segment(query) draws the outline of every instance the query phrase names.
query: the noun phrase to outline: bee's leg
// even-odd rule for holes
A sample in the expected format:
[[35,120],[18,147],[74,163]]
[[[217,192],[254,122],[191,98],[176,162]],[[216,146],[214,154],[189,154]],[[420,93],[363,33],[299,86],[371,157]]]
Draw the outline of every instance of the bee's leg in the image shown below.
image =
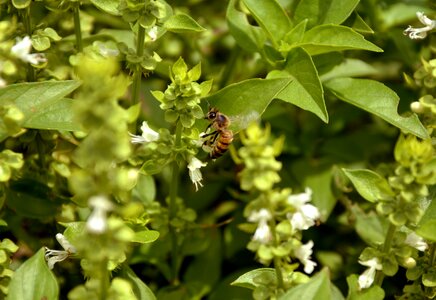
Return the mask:
[[217,131],[212,132],[207,134],[202,135],[201,138],[204,138],[210,136],[215,135],[219,132]]

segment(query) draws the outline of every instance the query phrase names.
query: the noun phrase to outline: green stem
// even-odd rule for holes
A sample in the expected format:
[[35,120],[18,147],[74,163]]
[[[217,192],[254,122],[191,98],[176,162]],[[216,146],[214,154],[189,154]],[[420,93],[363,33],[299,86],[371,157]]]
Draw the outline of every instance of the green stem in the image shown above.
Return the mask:
[[[140,89],[141,80],[142,76],[142,68],[140,64],[138,63],[134,71],[134,75],[132,90],[132,103],[136,105],[139,101]],[[144,52],[144,44],[145,32],[145,28],[139,25],[137,39],[136,55],[139,59],[143,56]]]
[[[30,6],[29,6],[22,10],[21,9],[23,22],[26,32],[26,33],[30,38],[32,35],[32,27],[30,15]],[[27,81],[30,82],[34,82],[36,79],[35,71],[33,67],[33,66],[28,63],[26,67],[26,73]]]
[[[273,261],[277,279],[278,289],[285,291],[285,289],[283,277],[281,269],[281,262],[279,257],[274,257]],[[275,228],[276,225],[274,219],[268,222],[268,225],[271,231],[272,238],[273,240],[273,244],[278,247],[278,243]],[[270,198],[267,195],[266,198]]]
[[[395,232],[397,227],[391,223],[389,223],[389,227],[386,236],[382,251],[385,255],[389,254],[393,240]],[[376,285],[381,286],[383,282],[384,278],[384,275],[382,271],[378,270],[375,277],[375,283]]]
[[[176,286],[179,282],[178,275],[179,263],[179,259],[178,242],[176,228],[172,225],[171,221],[176,217],[177,213],[177,208],[176,203],[178,190],[179,178],[179,168],[178,164],[175,159],[172,163],[172,176],[170,188],[169,213],[169,230],[171,242],[171,257],[172,261],[171,272],[171,283]],[[175,149],[177,151],[181,144],[182,129],[183,129],[182,125],[180,121],[178,121],[176,126]]]
[[434,266],[435,265],[436,255],[436,247],[434,243],[433,243],[429,245],[430,255],[430,262],[431,266]]
[[110,283],[108,270],[107,267],[108,262],[107,258],[102,261],[101,266],[102,277],[100,281],[100,287],[99,300],[103,300],[107,299],[107,292],[109,288]]
[[76,3],[73,8],[74,22],[75,33],[77,50],[79,52],[83,52],[83,45],[81,31],[80,17],[79,2]]
[[225,68],[221,77],[220,83],[219,85],[219,89],[221,89],[226,86],[231,79],[236,66],[237,60],[241,52],[241,48],[239,46],[235,45],[232,51],[228,62],[226,63]]

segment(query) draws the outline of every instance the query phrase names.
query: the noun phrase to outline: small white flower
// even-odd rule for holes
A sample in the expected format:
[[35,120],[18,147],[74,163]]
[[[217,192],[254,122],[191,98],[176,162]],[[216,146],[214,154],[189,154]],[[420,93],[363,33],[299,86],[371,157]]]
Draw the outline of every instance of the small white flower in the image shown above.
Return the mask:
[[195,185],[196,191],[198,191],[198,185],[202,187],[203,186],[201,182],[203,178],[201,173],[200,168],[206,166],[208,162],[202,162],[198,159],[196,157],[192,157],[188,165],[189,173],[190,178],[194,185]]
[[2,78],[0,76],[0,88],[2,88],[6,86],[6,81]]
[[149,29],[147,33],[151,40],[151,41],[155,41],[157,38],[158,31],[158,27],[157,26],[153,26],[153,27]]
[[66,259],[71,256],[71,255],[76,253],[76,248],[60,233],[56,234],[56,236],[57,240],[64,250],[52,250],[46,247],[45,248],[45,259],[47,262],[49,269],[53,269],[55,263],[60,262]]
[[94,196],[89,199],[89,205],[93,208],[92,212],[88,218],[86,225],[87,230],[91,233],[100,234],[105,232],[107,228],[107,214],[113,207],[112,203],[104,196]]
[[408,234],[406,238],[405,243],[414,248],[420,251],[424,251],[428,248],[428,244],[424,241],[424,239],[413,232],[412,232]]
[[299,259],[302,264],[303,262],[304,268],[304,272],[308,274],[310,274],[313,272],[314,268],[317,264],[313,261],[311,259],[312,251],[313,253],[312,249],[314,245],[313,241],[310,240],[307,244],[303,244],[298,248],[294,250],[294,253],[295,257]]
[[320,213],[318,209],[314,206],[306,203],[310,201],[311,199],[312,192],[310,188],[306,188],[305,193],[298,194],[294,195],[290,195],[287,200],[290,205],[294,206],[296,211],[293,213],[288,213],[287,217],[290,219],[291,224],[294,230],[305,230],[314,225],[316,220],[320,217]]
[[130,133],[129,134],[131,137],[131,141],[133,144],[142,143],[146,143],[156,141],[159,139],[159,133],[151,129],[146,121],[144,121],[141,127],[142,135],[134,135]]
[[423,12],[417,12],[416,14],[419,20],[426,27],[418,28],[414,28],[409,25],[409,26],[403,33],[408,36],[409,36],[410,39],[424,39],[427,35],[427,33],[436,28],[436,20],[433,20],[425,16]]
[[366,261],[359,261],[360,264],[369,267],[358,277],[358,282],[360,289],[365,289],[370,287],[374,281],[375,275],[377,270],[381,270],[382,266],[378,258],[375,257],[371,259]]
[[30,38],[26,35],[23,39],[17,38],[17,42],[11,49],[11,53],[15,56],[20,59],[24,62],[27,62],[32,64],[37,65],[41,63],[45,63],[47,60],[44,55],[45,54],[39,53],[30,53],[32,46]]
[[272,240],[272,235],[268,222],[272,217],[270,213],[267,209],[262,208],[258,211],[254,211],[249,215],[248,220],[250,222],[255,222],[259,223],[254,234],[252,238],[255,241],[257,241],[263,244],[266,244]]

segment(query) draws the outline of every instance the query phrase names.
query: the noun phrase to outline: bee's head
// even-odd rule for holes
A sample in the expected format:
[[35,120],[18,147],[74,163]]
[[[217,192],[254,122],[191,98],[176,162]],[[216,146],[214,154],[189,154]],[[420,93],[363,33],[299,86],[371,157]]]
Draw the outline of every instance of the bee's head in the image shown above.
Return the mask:
[[205,115],[205,119],[211,120],[210,121],[215,119],[217,117],[218,109],[211,107],[213,108],[210,108],[206,116]]

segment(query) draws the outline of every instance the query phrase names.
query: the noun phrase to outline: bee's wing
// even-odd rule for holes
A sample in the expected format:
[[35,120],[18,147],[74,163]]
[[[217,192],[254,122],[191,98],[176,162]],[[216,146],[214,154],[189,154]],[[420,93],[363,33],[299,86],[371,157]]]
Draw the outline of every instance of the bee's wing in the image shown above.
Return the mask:
[[238,132],[248,127],[252,122],[256,122],[260,119],[260,115],[257,111],[253,110],[252,110],[247,113],[242,115],[240,115],[228,116],[231,122],[230,129],[236,132]]

